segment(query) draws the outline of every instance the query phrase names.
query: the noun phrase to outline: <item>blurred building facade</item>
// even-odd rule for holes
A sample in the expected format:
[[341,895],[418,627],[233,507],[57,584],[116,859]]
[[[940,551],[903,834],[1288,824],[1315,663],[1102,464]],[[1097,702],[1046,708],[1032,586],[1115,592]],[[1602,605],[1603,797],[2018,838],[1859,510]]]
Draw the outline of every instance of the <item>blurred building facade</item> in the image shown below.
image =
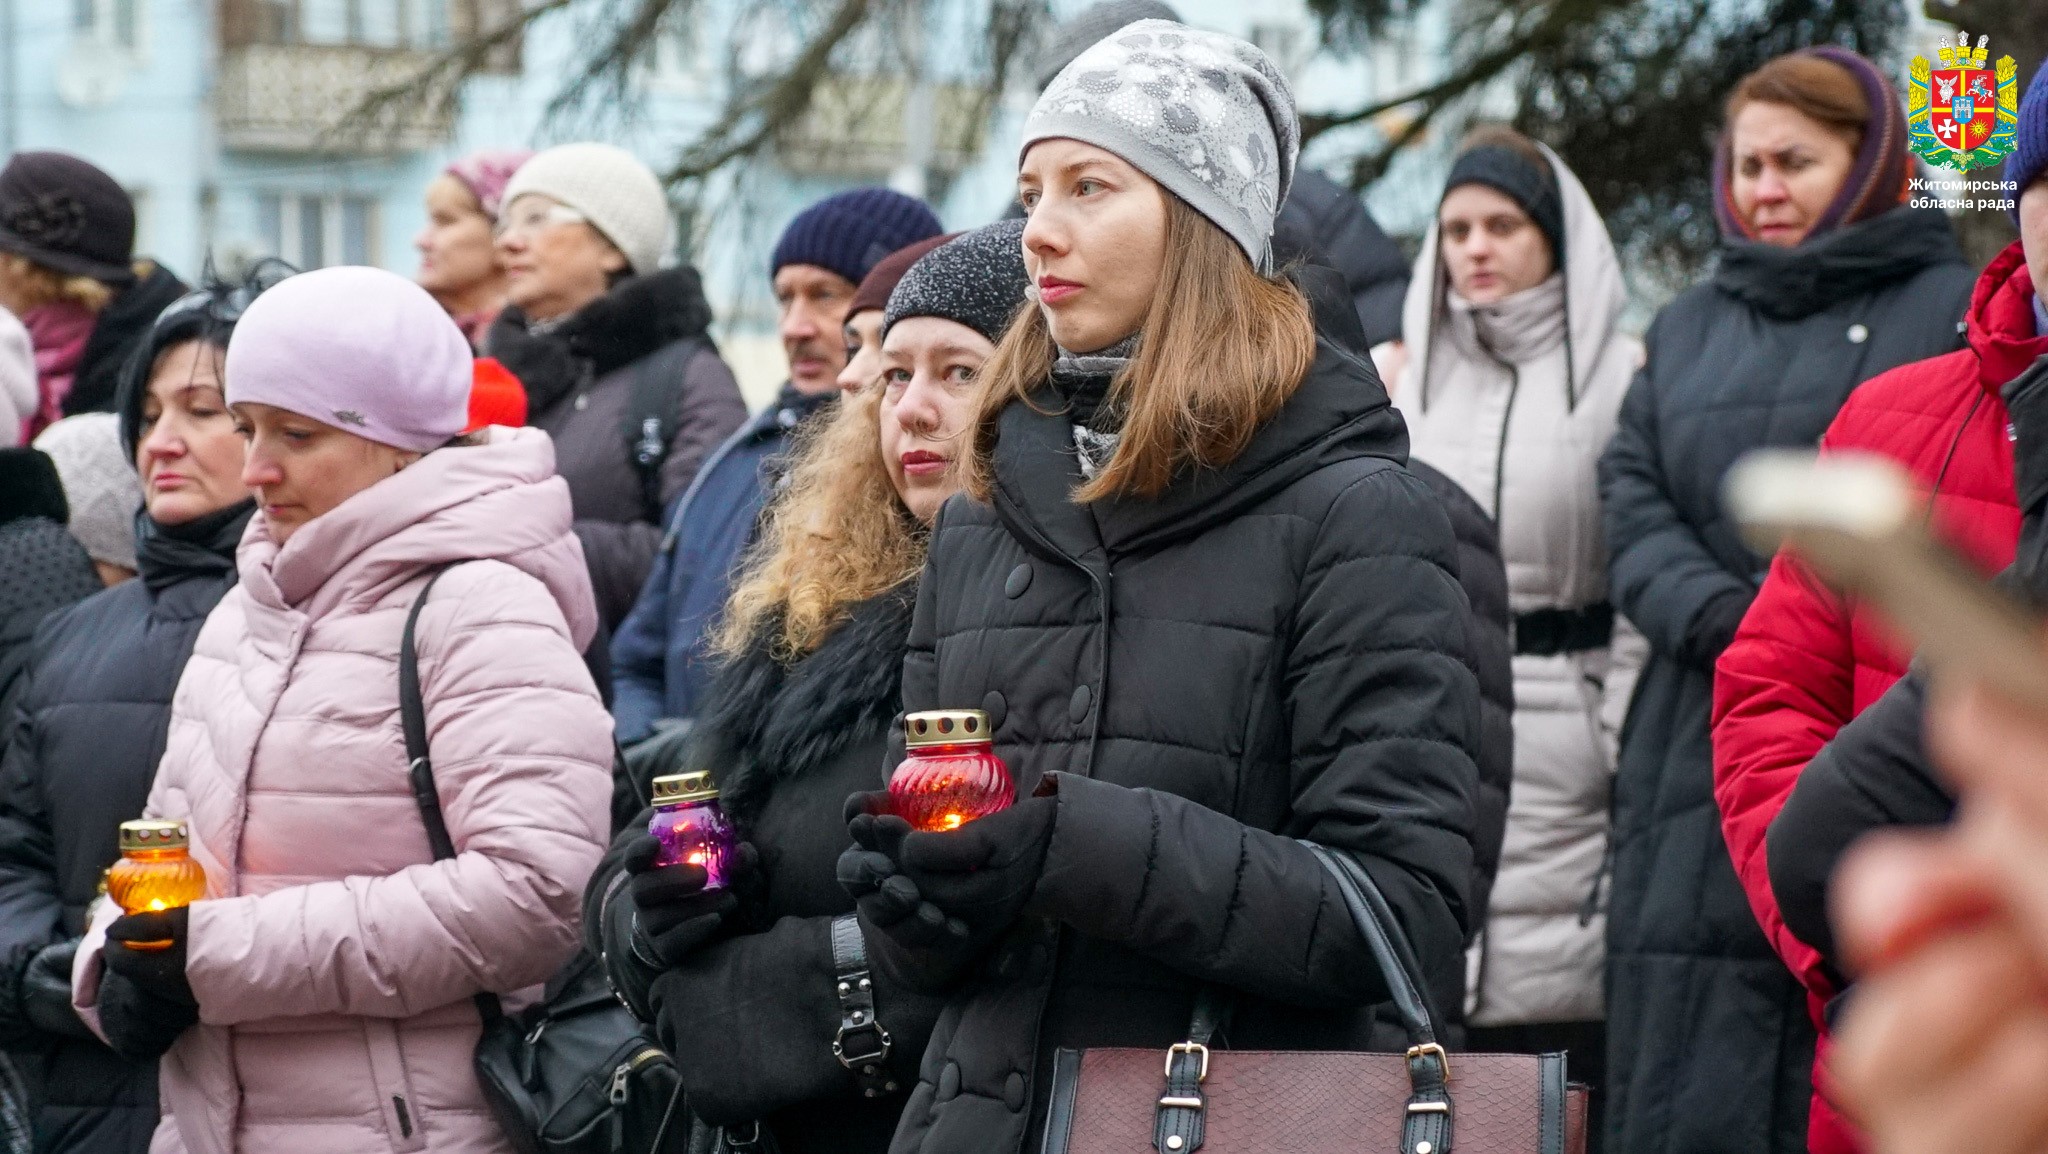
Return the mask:
[[[272,254],[304,267],[362,262],[410,273],[424,185],[449,158],[476,147],[529,145],[593,135],[632,148],[660,172],[718,114],[730,76],[745,75],[751,54],[767,69],[795,43],[785,13],[752,0],[714,0],[690,26],[665,29],[630,96],[550,119],[547,108],[587,46],[587,14],[615,7],[596,3],[539,20],[525,36],[494,52],[453,108],[387,116],[371,130],[337,134],[337,120],[373,90],[409,76],[449,45],[516,15],[522,0],[0,0],[0,145],[73,151],[106,168],[137,197],[140,248],[192,279],[209,257],[226,269]],[[889,58],[831,77],[814,113],[780,138],[769,160],[713,187],[681,230],[719,310],[721,342],[757,401],[774,388],[781,370],[765,261],[779,228],[805,204],[836,189],[880,182],[930,197],[950,228],[971,227],[1000,215],[1013,192],[1015,138],[1035,92],[1014,83],[984,129],[966,68],[980,45],[981,0],[930,0],[922,26],[891,42]],[[1185,19],[1259,42],[1291,75],[1305,109],[1343,108],[1414,86],[1428,60],[1441,58],[1429,20],[1416,22],[1418,42],[1392,43],[1363,59],[1329,59],[1304,0],[1179,0]],[[1397,116],[1311,149],[1308,162],[1394,126]],[[1374,206],[1401,230],[1400,180]],[[1054,0],[1055,15],[1071,14],[1089,0]]]

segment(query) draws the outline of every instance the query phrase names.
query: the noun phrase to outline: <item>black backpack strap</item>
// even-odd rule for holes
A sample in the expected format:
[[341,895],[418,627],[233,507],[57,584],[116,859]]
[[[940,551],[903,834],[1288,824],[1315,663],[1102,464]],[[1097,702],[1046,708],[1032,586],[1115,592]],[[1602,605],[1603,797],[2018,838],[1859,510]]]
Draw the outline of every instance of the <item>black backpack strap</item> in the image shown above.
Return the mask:
[[[435,584],[453,565],[443,567],[430,577],[410,608],[401,637],[398,677],[400,715],[409,767],[409,780],[435,860],[453,859],[457,853],[447,828],[430,759],[424,701],[420,683],[415,635],[418,620]],[[486,991],[474,995],[475,1004],[486,1023],[503,1016],[502,1004],[496,994]]]
[[684,370],[699,352],[713,346],[704,337],[691,337],[641,359],[633,366],[630,397],[623,431],[630,458],[640,478],[645,519],[658,524],[662,520],[661,473],[679,422],[677,416],[685,383]]

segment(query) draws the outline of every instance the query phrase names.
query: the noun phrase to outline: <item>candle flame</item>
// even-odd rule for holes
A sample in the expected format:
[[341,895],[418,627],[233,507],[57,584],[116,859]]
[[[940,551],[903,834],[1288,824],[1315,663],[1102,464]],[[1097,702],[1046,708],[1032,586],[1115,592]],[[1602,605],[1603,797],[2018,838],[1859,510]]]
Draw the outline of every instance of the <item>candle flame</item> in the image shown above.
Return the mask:
[[943,830],[948,831],[954,830],[961,826],[966,820],[964,816],[956,812],[949,812],[941,817],[941,826]]
[[688,864],[699,865],[703,865],[706,861],[708,856],[704,850],[695,850],[688,854],[685,859]]
[[161,911],[166,908],[165,904],[162,899],[153,899],[149,903],[148,908],[151,912]]

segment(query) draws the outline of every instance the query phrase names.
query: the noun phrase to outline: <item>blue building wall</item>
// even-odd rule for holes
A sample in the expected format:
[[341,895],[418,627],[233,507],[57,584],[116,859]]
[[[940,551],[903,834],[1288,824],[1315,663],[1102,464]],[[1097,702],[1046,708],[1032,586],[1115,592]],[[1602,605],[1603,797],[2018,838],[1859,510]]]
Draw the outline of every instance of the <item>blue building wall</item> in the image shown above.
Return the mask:
[[[474,148],[548,144],[592,135],[622,144],[662,171],[718,111],[732,8],[716,8],[690,38],[667,42],[626,107],[599,107],[561,123],[548,124],[543,111],[580,53],[586,33],[578,10],[538,21],[526,38],[519,74],[483,76],[469,83],[450,137],[434,147],[383,155],[258,152],[223,147],[215,106],[221,89],[221,38],[214,24],[219,0],[14,0],[17,49],[12,101],[16,148],[63,148],[99,163],[139,195],[141,245],[190,279],[210,253],[232,264],[278,251],[313,264],[296,238],[321,234],[324,264],[359,258],[408,274],[416,265],[412,241],[424,221],[421,191],[446,161]],[[840,188],[888,180],[887,172],[824,175],[788,171],[771,161],[715,185],[682,248],[701,267],[720,318],[719,334],[756,399],[772,388],[780,371],[766,258],[781,227],[805,205]],[[1317,53],[1315,28],[1302,0],[1178,0],[1184,19],[1265,43],[1292,75],[1303,108],[1344,107],[1421,80],[1412,73],[1441,52],[1426,20],[1414,40],[1374,59],[1333,60]],[[936,208],[949,228],[969,228],[999,216],[1013,196],[1016,142],[1034,94],[1020,82],[1001,103],[978,156],[952,176]],[[979,49],[976,17],[983,0],[940,0],[925,30],[924,59],[938,84]],[[122,5],[136,5],[138,35],[132,49],[101,45],[75,26],[80,12],[107,13]],[[1393,180],[1375,208],[1398,217],[1417,215]],[[320,229],[304,229],[310,208],[343,215]],[[772,46],[779,30],[770,23],[754,31],[754,42]],[[1055,14],[1071,14],[1090,0],[1055,0]],[[307,13],[342,0],[300,0]]]

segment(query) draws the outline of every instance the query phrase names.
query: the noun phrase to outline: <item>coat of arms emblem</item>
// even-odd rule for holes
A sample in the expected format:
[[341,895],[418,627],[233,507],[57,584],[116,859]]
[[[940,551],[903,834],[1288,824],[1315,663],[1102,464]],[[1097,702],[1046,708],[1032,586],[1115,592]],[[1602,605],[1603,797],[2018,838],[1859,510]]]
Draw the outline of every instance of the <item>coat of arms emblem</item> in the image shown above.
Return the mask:
[[1932,66],[1925,57],[1916,56],[1911,63],[1907,111],[1910,150],[1932,165],[1965,171],[1997,165],[2013,150],[2019,99],[2016,62],[2009,56],[1999,57],[1995,70],[1988,67],[1988,36],[1980,36],[1973,50],[1967,33],[1959,33],[1956,44],[1938,47],[1939,68]]

